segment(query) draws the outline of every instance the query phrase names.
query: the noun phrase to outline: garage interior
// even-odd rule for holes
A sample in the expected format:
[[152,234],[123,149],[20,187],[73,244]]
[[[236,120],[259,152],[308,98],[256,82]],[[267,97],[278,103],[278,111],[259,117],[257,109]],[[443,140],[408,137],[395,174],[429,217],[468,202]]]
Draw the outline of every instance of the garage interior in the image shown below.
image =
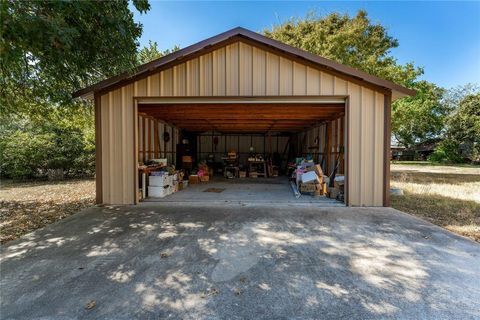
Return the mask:
[[[159,159],[165,159],[168,164],[185,173],[183,178],[189,186],[164,197],[155,197],[148,193],[148,171],[139,171],[137,182],[139,197],[144,201],[180,201],[184,202],[213,201],[244,201],[308,203],[317,203],[321,205],[344,205],[343,184],[341,196],[330,197],[329,189],[334,187],[334,177],[345,175],[345,147],[346,143],[345,126],[345,98],[315,99],[297,99],[254,100],[234,100],[226,102],[198,101],[139,101],[137,105],[138,115],[137,156],[140,167],[148,166],[154,168]],[[305,162],[319,165],[325,177],[329,177],[321,191],[303,193],[292,174],[301,163],[301,159]],[[199,164],[207,164],[209,171],[208,182],[192,183],[191,175],[195,176]],[[292,187],[291,180],[297,188],[297,192]]]

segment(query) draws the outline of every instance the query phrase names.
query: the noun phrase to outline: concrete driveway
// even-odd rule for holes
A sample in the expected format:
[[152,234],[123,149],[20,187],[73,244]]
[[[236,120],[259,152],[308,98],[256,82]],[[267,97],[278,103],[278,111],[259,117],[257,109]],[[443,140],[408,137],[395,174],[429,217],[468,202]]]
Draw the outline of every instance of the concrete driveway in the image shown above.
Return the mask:
[[[334,208],[316,209],[309,205],[235,204],[186,204],[165,203],[117,208],[91,208],[4,246],[1,253],[1,319],[292,319],[370,319],[374,318],[417,319],[472,319],[480,317],[480,245],[393,209],[373,208]],[[96,301],[92,309],[84,308],[91,301]]]

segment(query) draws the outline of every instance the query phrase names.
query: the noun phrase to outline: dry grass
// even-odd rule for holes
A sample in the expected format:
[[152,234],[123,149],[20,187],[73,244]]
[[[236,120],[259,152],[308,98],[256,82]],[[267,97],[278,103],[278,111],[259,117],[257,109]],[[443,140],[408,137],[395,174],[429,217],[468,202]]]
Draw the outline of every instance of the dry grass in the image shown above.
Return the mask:
[[93,180],[88,180],[78,180],[55,182],[29,182],[17,183],[2,181],[0,191],[0,243],[12,240],[41,227],[59,220],[78,211],[83,208],[94,205],[95,184]]
[[[480,167],[435,166],[420,165],[392,164],[392,187],[404,189],[405,195],[392,197],[392,206],[397,209],[415,215],[458,234],[466,236],[480,242]],[[93,179],[56,182],[37,182],[15,183],[2,181],[0,191],[0,243],[15,239],[25,234],[70,215],[85,207],[93,205],[95,192]]]
[[403,189],[405,194],[401,196],[392,196],[392,206],[397,209],[415,215],[458,234],[465,236],[480,242],[480,167],[454,166],[431,166],[423,164],[392,164],[392,187]]

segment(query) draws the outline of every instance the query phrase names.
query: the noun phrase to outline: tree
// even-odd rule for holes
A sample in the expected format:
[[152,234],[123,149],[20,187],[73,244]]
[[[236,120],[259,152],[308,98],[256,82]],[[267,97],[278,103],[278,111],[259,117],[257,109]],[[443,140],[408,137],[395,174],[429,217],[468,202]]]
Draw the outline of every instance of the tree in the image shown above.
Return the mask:
[[[27,107],[29,112],[33,112],[40,104],[70,101],[72,91],[132,68],[136,65],[137,41],[142,31],[142,26],[133,20],[133,14],[129,9],[127,0],[116,1],[1,1],[0,6],[1,21],[0,60],[0,103],[4,112],[11,113],[20,112]],[[150,9],[148,0],[133,0],[134,7],[143,13]]]
[[441,102],[442,97],[444,93],[444,89],[426,81],[419,81],[414,85],[417,92],[416,97],[408,97],[395,102],[392,107],[392,130],[394,138],[405,147],[412,148],[416,146],[427,142],[431,142],[439,138],[444,128],[444,121],[449,111],[446,105]]
[[446,127],[445,138],[437,147],[434,153],[430,159],[434,161],[455,162],[453,163],[463,162],[467,160],[475,162],[480,162],[480,93],[469,94],[462,99],[458,105],[446,119]]
[[391,55],[391,49],[398,47],[398,40],[389,35],[385,27],[379,24],[375,24],[370,21],[366,12],[361,10],[353,17],[334,13],[324,16],[319,16],[314,13],[310,13],[304,18],[294,18],[263,32],[266,36],[355,68],[413,89],[417,90],[417,96],[398,100],[393,103],[392,126],[393,135],[406,147],[412,147],[439,137],[443,127],[443,121],[447,113],[445,105],[440,102],[444,90],[427,81],[418,81],[417,78],[423,73],[423,69],[415,66],[413,62],[402,65]]
[[177,45],[172,48],[173,49],[168,49],[163,51],[159,51],[157,42],[151,41],[150,39],[148,46],[143,47],[138,53],[137,56],[137,64],[139,65],[147,63],[179,50],[181,48]]
[[263,32],[266,36],[312,53],[364,71],[370,74],[407,86],[411,86],[416,78],[423,73],[423,69],[415,67],[412,62],[404,65],[398,64],[396,59],[390,54],[390,49],[398,47],[398,41],[389,35],[384,27],[379,24],[372,24],[365,11],[361,10],[353,17],[334,13],[324,16],[318,16],[312,11],[304,18],[294,18]]

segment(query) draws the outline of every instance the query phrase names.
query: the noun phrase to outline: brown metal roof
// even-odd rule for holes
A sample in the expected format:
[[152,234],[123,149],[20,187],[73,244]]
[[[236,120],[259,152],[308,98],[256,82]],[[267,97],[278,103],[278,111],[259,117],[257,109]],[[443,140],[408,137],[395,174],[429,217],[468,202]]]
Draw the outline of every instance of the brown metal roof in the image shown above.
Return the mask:
[[109,78],[98,83],[73,93],[73,97],[85,97],[101,91],[107,91],[111,88],[120,86],[145,77],[162,68],[180,63],[186,60],[191,56],[200,52],[222,44],[236,38],[249,40],[254,43],[257,43],[288,55],[320,66],[335,73],[381,88],[392,90],[395,97],[411,96],[415,96],[415,91],[394,83],[367,73],[308,52],[288,45],[243,28],[238,27],[202,41],[140,66],[133,72],[128,72]]

